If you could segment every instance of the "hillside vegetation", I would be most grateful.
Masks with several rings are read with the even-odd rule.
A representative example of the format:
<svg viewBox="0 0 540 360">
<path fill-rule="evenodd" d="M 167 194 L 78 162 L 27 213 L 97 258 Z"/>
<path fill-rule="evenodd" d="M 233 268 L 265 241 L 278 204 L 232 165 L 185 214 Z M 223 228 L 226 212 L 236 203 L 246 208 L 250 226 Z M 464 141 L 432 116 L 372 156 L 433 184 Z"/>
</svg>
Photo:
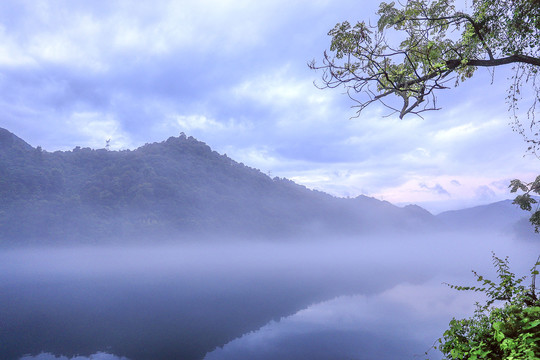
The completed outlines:
<svg viewBox="0 0 540 360">
<path fill-rule="evenodd" d="M 406 228 L 430 221 L 433 216 L 426 211 L 412 211 L 370 198 L 340 199 L 318 191 L 313 191 L 284 178 L 271 178 L 258 170 L 248 167 L 214 151 L 206 144 L 183 134 L 159 143 L 147 144 L 135 150 L 113 151 L 77 147 L 71 151 L 48 152 L 31 146 L 5 129 L 0 129 L 0 236 L 3 242 L 56 242 L 73 239 L 86 242 L 115 239 L 120 240 L 151 237 L 155 239 L 178 235 L 207 234 L 275 237 L 316 234 L 327 232 L 342 234 L 363 233 L 386 226 Z"/>
<path fill-rule="evenodd" d="M 352 199 L 337 198 L 322 192 L 310 190 L 287 179 L 269 176 L 212 150 L 208 145 L 184 134 L 159 143 L 147 144 L 134 150 L 113 151 L 77 147 L 70 151 L 47 152 L 39 147 L 33 147 L 7 130 L 0 128 L 0 243 L 6 245 L 34 243 L 48 244 L 69 242 L 84 243 L 143 240 L 150 241 L 175 240 L 194 235 L 269 238 L 328 236 L 346 236 L 393 231 L 406 232 L 463 226 L 459 213 L 436 217 L 418 206 L 397 207 L 387 202 L 363 196 Z M 487 217 L 484 224 L 494 224 Z"/>
</svg>

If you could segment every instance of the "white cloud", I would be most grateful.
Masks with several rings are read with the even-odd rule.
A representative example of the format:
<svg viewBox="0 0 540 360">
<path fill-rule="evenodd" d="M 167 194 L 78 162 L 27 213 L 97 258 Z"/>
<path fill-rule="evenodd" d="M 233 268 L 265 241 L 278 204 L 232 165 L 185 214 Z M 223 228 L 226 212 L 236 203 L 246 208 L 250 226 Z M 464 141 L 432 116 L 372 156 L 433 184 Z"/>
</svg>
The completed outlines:
<svg viewBox="0 0 540 360">
<path fill-rule="evenodd" d="M 199 114 L 181 115 L 183 114 L 167 115 L 165 120 L 157 125 L 156 129 L 165 136 L 169 136 L 171 132 L 175 133 L 184 132 L 201 140 L 209 139 L 215 143 L 208 144 L 215 148 L 221 143 L 231 143 L 235 139 L 241 138 L 253 131 L 253 124 L 245 121 L 241 121 L 233 118 L 226 120 L 219 120 L 207 115 Z M 227 146 L 220 148 L 220 150 L 226 149 Z M 229 149 L 234 149 L 234 147 L 229 147 Z"/>
<path fill-rule="evenodd" d="M 152 2 L 139 2 L 111 1 L 105 6 L 99 2 L 92 2 L 82 9 L 70 2 L 25 2 L 25 15 L 34 26 L 28 29 L 43 31 L 47 29 L 46 33 L 65 36 L 71 34 L 82 39 L 81 48 L 88 48 L 88 40 L 97 37 L 106 44 L 133 47 L 139 50 L 158 52 L 180 46 L 200 47 L 206 50 L 228 48 L 235 52 L 239 47 L 259 44 L 267 38 L 268 32 L 277 27 L 295 8 L 320 7 L 327 5 L 325 1 L 311 2 L 303 1 L 294 6 L 288 1 L 259 1 L 255 2 L 238 0 L 231 1 L 207 0 L 194 2 L 164 1 L 157 0 Z M 84 38 L 78 35 L 89 35 Z M 88 32 L 88 29 L 98 30 Z"/>
<path fill-rule="evenodd" d="M 268 105 L 272 104 L 277 106 L 290 105 L 296 101 L 303 98 L 303 93 L 306 87 L 304 83 L 300 83 L 286 76 L 288 71 L 288 66 L 271 74 L 267 74 L 259 76 L 254 79 L 246 80 L 233 89 L 233 93 L 238 97 L 242 97 Z"/>
<path fill-rule="evenodd" d="M 475 191 L 476 198 L 483 201 L 490 201 L 494 199 L 496 199 L 497 195 L 494 190 L 490 186 L 486 185 L 482 185 L 482 186 L 477 187 Z M 508 193 L 508 191 L 505 192 Z"/>
<path fill-rule="evenodd" d="M 0 25 L 0 65 L 5 65 L 10 67 L 21 66 L 33 66 L 37 65 L 36 61 L 19 46 L 16 39 L 10 36 L 10 35 L 4 26 Z"/>
<path fill-rule="evenodd" d="M 79 16 L 73 19 L 74 24 L 69 24 L 67 31 L 60 33 L 41 33 L 34 36 L 29 43 L 27 48 L 30 55 L 38 61 L 42 61 L 69 65 L 77 67 L 81 66 L 97 70 L 101 70 L 106 67 L 99 55 L 99 52 L 95 45 L 88 39 L 95 39 L 101 30 L 99 25 L 95 20 L 88 16 Z M 81 39 L 86 39 L 83 44 L 79 43 Z"/>
<path fill-rule="evenodd" d="M 20 27 L 1 31 L 2 46 L 0 52 L 11 56 L 0 56 L 4 63 L 26 64 L 30 59 L 67 65 L 71 67 L 84 67 L 97 71 L 107 70 L 115 61 L 112 57 L 126 52 L 137 58 L 186 50 L 200 52 L 222 51 L 235 52 L 238 48 L 254 46 L 260 44 L 269 32 L 279 24 L 274 16 L 280 9 L 281 4 L 274 2 L 222 1 L 209 0 L 193 2 L 163 1 L 158 0 L 151 3 L 145 2 L 135 3 L 120 1 L 112 1 L 106 5 L 100 2 L 86 4 L 79 6 L 71 2 L 27 2 L 22 4 L 25 20 L 20 19 Z"/>
<path fill-rule="evenodd" d="M 178 115 L 174 117 L 176 123 L 181 129 L 185 129 L 186 131 L 199 130 L 205 130 L 209 131 L 218 130 L 218 131 L 224 129 L 224 125 L 218 122 L 203 115 Z"/>
<path fill-rule="evenodd" d="M 264 172 L 270 173 L 272 176 L 282 176 L 279 172 L 273 173 L 273 169 L 279 168 L 283 163 L 283 159 L 276 157 L 271 149 L 263 146 L 256 146 L 258 147 L 235 148 L 231 147 L 227 147 L 224 149 L 226 153 L 236 161 L 258 169 Z"/>
<path fill-rule="evenodd" d="M 439 129 L 430 135 L 435 143 L 447 143 L 455 145 L 456 143 L 470 141 L 470 137 L 477 137 L 493 130 L 500 129 L 502 124 L 507 125 L 500 119 L 490 119 L 490 120 L 474 123 L 470 122 L 446 129 Z"/>
<path fill-rule="evenodd" d="M 254 102 L 262 105 L 280 113 L 280 117 L 276 119 L 277 126 L 284 128 L 291 128 L 298 124 L 298 122 L 319 122 L 323 120 L 327 121 L 334 120 L 329 118 L 331 110 L 338 111 L 338 108 L 331 108 L 335 94 L 327 92 L 323 92 L 313 86 L 309 79 L 303 78 L 299 78 L 293 73 L 290 65 L 286 65 L 276 69 L 271 69 L 269 73 L 263 74 L 243 81 L 235 86 L 231 91 L 237 99 L 250 102 Z"/>
<path fill-rule="evenodd" d="M 132 143 L 129 137 L 121 128 L 119 121 L 106 114 L 95 112 L 74 112 L 68 121 L 69 126 L 76 130 L 84 140 L 83 141 L 85 145 L 94 148 L 105 148 L 107 139 L 110 139 L 110 150 L 117 150 L 132 147 Z"/>
</svg>

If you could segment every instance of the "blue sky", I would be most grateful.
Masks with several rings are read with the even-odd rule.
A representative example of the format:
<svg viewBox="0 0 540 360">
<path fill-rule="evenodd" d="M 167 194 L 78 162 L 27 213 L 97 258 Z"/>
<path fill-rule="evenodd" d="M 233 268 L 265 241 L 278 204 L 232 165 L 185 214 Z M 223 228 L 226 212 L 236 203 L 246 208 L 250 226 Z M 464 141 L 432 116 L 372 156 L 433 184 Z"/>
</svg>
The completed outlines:
<svg viewBox="0 0 540 360">
<path fill-rule="evenodd" d="M 312 84 L 322 75 L 308 69 L 307 62 L 320 59 L 329 42 L 328 31 L 339 21 L 376 20 L 377 2 L 345 0 L 286 1 L 282 0 L 122 1 L 18 1 L 4 0 L 0 6 L 0 124 L 34 146 L 41 146 L 48 151 L 69 150 L 77 146 L 103 148 L 110 137 L 110 149 L 135 148 L 145 143 L 160 141 L 183 132 L 205 142 L 217 151 L 273 176 L 287 177 L 301 184 L 339 196 L 368 195 L 401 205 L 416 203 L 434 212 L 492 202 L 511 197 L 507 190 L 509 179 L 532 180 L 538 171 L 538 159 L 525 153 L 526 147 L 520 136 L 512 131 L 505 101 L 510 68 L 495 70 L 493 81 L 488 70 L 479 70 L 475 77 L 454 88 L 439 94 L 440 111 L 425 114 L 424 119 L 413 116 L 400 120 L 375 104 L 355 119 L 351 101 L 339 90 L 319 90 Z"/>
</svg>

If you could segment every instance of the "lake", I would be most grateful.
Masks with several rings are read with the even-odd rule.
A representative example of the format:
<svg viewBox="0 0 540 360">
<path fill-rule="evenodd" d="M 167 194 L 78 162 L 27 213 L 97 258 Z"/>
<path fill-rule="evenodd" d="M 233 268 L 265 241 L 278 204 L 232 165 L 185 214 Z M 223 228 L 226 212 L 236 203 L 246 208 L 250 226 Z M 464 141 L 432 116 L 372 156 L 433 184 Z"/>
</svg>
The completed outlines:
<svg viewBox="0 0 540 360">
<path fill-rule="evenodd" d="M 475 285 L 471 269 L 495 278 L 491 263 L 491 250 L 501 257 L 509 255 L 512 268 L 517 274 L 525 274 L 536 260 L 538 244 L 492 234 L 474 235 L 453 234 L 396 235 L 388 238 L 365 237 L 316 241 L 285 240 L 277 242 L 194 239 L 190 242 L 176 245 L 31 248 L 5 249 L 0 252 L 0 358 L 33 360 L 68 359 L 118 360 L 175 359 L 374 359 L 414 359 L 423 354 L 443 332 L 452 317 L 469 317 L 480 295 L 453 291 L 441 282 Z M 431 358 L 440 358 L 438 352 L 431 350 Z"/>
</svg>

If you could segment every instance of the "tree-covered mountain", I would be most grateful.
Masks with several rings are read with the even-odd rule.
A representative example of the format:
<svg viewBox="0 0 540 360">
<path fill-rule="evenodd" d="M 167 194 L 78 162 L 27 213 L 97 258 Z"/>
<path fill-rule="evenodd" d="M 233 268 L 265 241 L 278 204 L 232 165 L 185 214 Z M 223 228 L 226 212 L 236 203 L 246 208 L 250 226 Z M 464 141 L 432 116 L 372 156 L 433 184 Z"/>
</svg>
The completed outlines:
<svg viewBox="0 0 540 360">
<path fill-rule="evenodd" d="M 2 244 L 38 243 L 128 241 L 135 239 L 156 241 L 177 239 L 189 235 L 201 235 L 261 237 L 276 237 L 326 235 L 342 236 L 380 231 L 409 231 L 439 227 L 441 220 L 418 206 L 397 207 L 387 202 L 363 196 L 352 199 L 337 198 L 321 192 L 310 190 L 287 179 L 270 177 L 257 170 L 244 165 L 214 151 L 206 144 L 183 134 L 159 143 L 147 144 L 135 150 L 112 151 L 77 147 L 71 151 L 48 152 L 31 146 L 7 130 L 0 128 L 0 240 Z"/>
<path fill-rule="evenodd" d="M 255 169 L 248 167 L 214 151 L 204 143 L 183 134 L 159 143 L 147 144 L 135 150 L 111 151 L 77 147 L 71 151 L 48 152 L 31 146 L 5 129 L 0 129 L 0 237 L 3 243 L 20 242 L 54 242 L 74 239 L 95 242 L 104 239 L 120 239 L 174 236 L 184 234 L 208 234 L 277 237 L 319 234 L 323 232 L 338 234 L 364 233 L 381 228 L 395 228 L 406 229 L 426 222 L 426 214 L 417 215 L 388 203 L 365 197 L 350 199 L 336 198 L 324 193 L 310 190 L 287 179 L 270 177 Z"/>
</svg>

